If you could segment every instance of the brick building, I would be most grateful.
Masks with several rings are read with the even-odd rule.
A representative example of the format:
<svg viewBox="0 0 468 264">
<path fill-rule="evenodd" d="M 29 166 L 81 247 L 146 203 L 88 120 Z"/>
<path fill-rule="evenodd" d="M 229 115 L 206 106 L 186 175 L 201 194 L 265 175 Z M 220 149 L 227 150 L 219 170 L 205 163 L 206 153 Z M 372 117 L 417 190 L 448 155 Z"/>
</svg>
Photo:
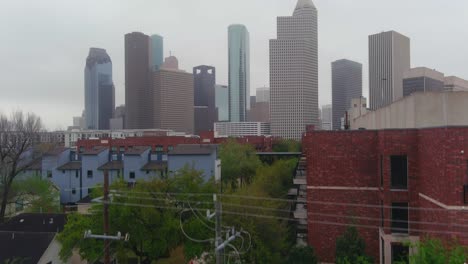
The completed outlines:
<svg viewBox="0 0 468 264">
<path fill-rule="evenodd" d="M 448 241 L 454 238 L 464 245 L 468 245 L 468 179 L 468 127 L 445 127 L 420 129 L 339 131 L 309 131 L 304 134 L 303 143 L 307 159 L 308 239 L 310 244 L 316 251 L 321 261 L 334 262 L 336 238 L 344 232 L 347 225 L 354 224 L 365 241 L 367 253 L 374 257 L 376 263 L 390 263 L 399 256 L 404 255 L 409 249 L 402 244 L 407 241 L 417 241 L 429 235 Z"/>
</svg>

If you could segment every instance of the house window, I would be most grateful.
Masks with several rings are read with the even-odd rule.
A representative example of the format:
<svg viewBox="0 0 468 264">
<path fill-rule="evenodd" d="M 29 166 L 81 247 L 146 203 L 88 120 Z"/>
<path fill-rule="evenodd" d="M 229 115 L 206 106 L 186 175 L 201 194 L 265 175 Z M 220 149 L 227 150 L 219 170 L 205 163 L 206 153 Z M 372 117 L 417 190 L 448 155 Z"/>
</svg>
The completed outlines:
<svg viewBox="0 0 468 264">
<path fill-rule="evenodd" d="M 79 171 L 77 170 L 75 170 L 75 178 L 79 178 Z"/>
<path fill-rule="evenodd" d="M 72 194 L 76 194 L 76 189 L 74 187 L 72 190 Z"/>
<path fill-rule="evenodd" d="M 168 151 L 170 151 L 174 149 L 174 147 L 172 146 L 168 146 Z"/>
<path fill-rule="evenodd" d="M 47 178 L 52 178 L 52 171 L 48 170 L 47 173 Z"/>
<path fill-rule="evenodd" d="M 120 146 L 119 151 L 120 152 L 125 152 L 125 147 L 124 146 Z"/>
<path fill-rule="evenodd" d="M 62 174 L 65 174 L 65 170 L 62 170 Z"/>
<path fill-rule="evenodd" d="M 156 151 L 157 152 L 163 152 L 163 146 L 159 145 L 158 146 L 157 145 L 155 149 Z"/>
<path fill-rule="evenodd" d="M 116 152 L 117 151 L 117 147 L 116 146 L 112 146 L 111 149 L 112 152 Z"/>
<path fill-rule="evenodd" d="M 398 243 L 394 243 L 391 245 L 391 249 L 392 263 L 396 262 L 403 263 L 409 263 L 409 247 Z"/>
<path fill-rule="evenodd" d="M 408 203 L 392 203 L 391 216 L 392 220 L 392 224 L 391 229 L 392 233 L 403 233 L 407 234 L 408 232 Z"/>
<path fill-rule="evenodd" d="M 93 171 L 92 170 L 88 170 L 87 172 L 87 176 L 88 178 L 92 178 L 93 176 Z"/>
<path fill-rule="evenodd" d="M 407 160 L 407 156 L 405 155 L 400 155 L 398 156 L 392 156 L 390 157 L 391 167 L 391 188 L 394 189 L 406 189 L 408 188 L 407 184 L 408 176 L 407 170 L 408 170 Z"/>
<path fill-rule="evenodd" d="M 129 178 L 131 179 L 135 179 L 135 172 L 131 171 L 129 174 Z"/>
</svg>

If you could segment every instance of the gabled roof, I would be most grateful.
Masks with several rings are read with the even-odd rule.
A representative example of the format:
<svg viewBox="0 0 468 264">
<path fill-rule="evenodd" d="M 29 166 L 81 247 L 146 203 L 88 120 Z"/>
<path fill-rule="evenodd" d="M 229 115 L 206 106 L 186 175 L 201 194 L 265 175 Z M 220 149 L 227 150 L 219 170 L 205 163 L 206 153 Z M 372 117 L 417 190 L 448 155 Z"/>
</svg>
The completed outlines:
<svg viewBox="0 0 468 264">
<path fill-rule="evenodd" d="M 27 166 L 26 170 L 31 171 L 37 170 L 41 170 L 42 168 L 42 158 L 39 158 L 34 160 Z"/>
<path fill-rule="evenodd" d="M 66 222 L 66 214 L 55 214 L 47 213 L 49 214 L 31 213 L 24 213 L 16 216 L 12 218 L 7 222 L 0 225 L 0 231 L 30 232 L 49 232 L 54 233 L 62 231 L 64 226 Z"/>
<path fill-rule="evenodd" d="M 110 161 L 106 163 L 98 168 L 98 170 L 122 170 L 123 168 L 123 162 L 121 161 Z"/>
<path fill-rule="evenodd" d="M 57 168 L 57 170 L 80 170 L 81 168 L 81 161 L 71 161 Z"/>
<path fill-rule="evenodd" d="M 86 150 L 81 154 L 84 155 L 96 155 L 108 149 L 108 147 L 101 146 L 97 146 L 90 149 Z"/>
<path fill-rule="evenodd" d="M 44 153 L 44 156 L 56 156 L 62 153 L 67 150 L 69 150 L 69 148 L 63 147 L 55 147 L 55 148 Z"/>
<path fill-rule="evenodd" d="M 218 146 L 219 145 L 211 144 L 180 144 L 173 149 L 174 150 L 169 151 L 168 155 L 209 155 L 217 150 Z"/>
<path fill-rule="evenodd" d="M 0 263 L 6 263 L 7 260 L 15 260 L 19 261 L 18 263 L 32 264 L 38 263 L 40 259 L 56 235 L 55 233 L 43 233 L 27 232 L 5 231 L 0 231 Z"/>
<path fill-rule="evenodd" d="M 155 171 L 163 170 L 167 168 L 167 162 L 159 161 L 150 161 L 144 165 L 141 169 L 143 171 Z"/>
<path fill-rule="evenodd" d="M 150 147 L 146 146 L 136 146 L 132 148 L 125 151 L 125 156 L 132 155 L 140 155 L 144 153 L 146 151 L 150 149 Z"/>
</svg>

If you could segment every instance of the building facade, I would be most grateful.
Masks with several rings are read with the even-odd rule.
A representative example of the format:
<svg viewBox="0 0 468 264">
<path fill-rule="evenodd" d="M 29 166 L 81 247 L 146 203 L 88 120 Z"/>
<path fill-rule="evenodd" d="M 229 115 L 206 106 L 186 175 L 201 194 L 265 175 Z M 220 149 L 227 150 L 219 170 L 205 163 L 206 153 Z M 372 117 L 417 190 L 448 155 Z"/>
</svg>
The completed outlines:
<svg viewBox="0 0 468 264">
<path fill-rule="evenodd" d="M 189 134 L 193 134 L 194 130 L 194 90 L 193 86 L 194 84 L 193 75 L 184 71 L 173 69 L 167 69 L 163 68 L 153 73 L 153 93 L 151 96 L 154 107 L 153 118 L 154 116 L 153 123 L 156 128 L 172 130 Z"/>
<path fill-rule="evenodd" d="M 271 128 L 273 136 L 299 140 L 307 125 L 318 125 L 318 60 L 317 21 L 317 10 L 311 0 L 299 0 L 292 16 L 282 17 L 277 17 L 277 39 L 270 40 L 270 90 Z"/>
<path fill-rule="evenodd" d="M 85 119 L 87 129 L 109 129 L 109 121 L 112 117 L 115 104 L 115 95 L 114 86 L 112 78 L 112 63 L 110 58 L 105 49 L 97 48 L 90 48 L 88 56 L 86 60 L 86 64 L 84 72 L 85 84 Z"/>
<path fill-rule="evenodd" d="M 198 145 L 180 144 L 168 153 L 168 174 L 173 175 L 177 174 L 182 169 L 186 167 L 194 169 L 201 172 L 205 181 L 209 181 L 212 177 L 217 181 L 221 180 L 221 162 L 218 153 L 218 145 L 208 144 Z"/>
<path fill-rule="evenodd" d="M 242 122 L 247 120 L 247 112 L 250 108 L 250 54 L 249 33 L 247 29 L 244 25 L 239 25 L 235 24 L 228 27 L 228 68 L 229 74 L 228 78 L 229 100 L 229 120 L 232 122 Z"/>
<path fill-rule="evenodd" d="M 354 98 L 360 98 L 362 95 L 362 64 L 357 62 L 345 59 L 343 59 L 332 62 L 332 116 L 332 126 L 333 130 L 337 130 L 342 129 L 341 119 L 345 116 L 346 111 L 351 107 L 351 100 Z"/>
<path fill-rule="evenodd" d="M 444 74 L 440 72 L 424 67 L 416 67 L 418 68 L 413 68 L 405 72 L 403 78 L 403 96 L 407 96 L 415 92 L 444 91 Z"/>
<path fill-rule="evenodd" d="M 216 122 L 214 125 L 214 131 L 216 136 L 223 136 L 228 137 L 235 136 L 233 137 L 246 136 L 260 136 L 271 135 L 270 123 L 262 122 Z"/>
<path fill-rule="evenodd" d="M 448 91 L 468 91 L 468 80 L 463 79 L 455 76 L 446 76 L 444 80 L 444 89 Z"/>
<path fill-rule="evenodd" d="M 215 89 L 216 81 L 216 72 L 214 67 L 202 65 L 193 68 L 194 90 L 194 130 L 196 135 L 203 131 L 213 130 L 213 125 L 218 119 L 216 108 L 216 93 Z"/>
<path fill-rule="evenodd" d="M 151 67 L 152 63 L 151 48 L 151 39 L 145 34 L 138 32 L 125 34 L 125 90 L 126 122 L 125 127 L 131 129 L 142 129 L 153 128 L 152 115 L 154 111 L 151 96 L 152 92 L 151 81 Z"/>
<path fill-rule="evenodd" d="M 152 50 L 151 58 L 152 60 L 151 65 L 151 69 L 154 71 L 159 69 L 163 63 L 164 53 L 163 37 L 159 35 L 153 34 L 155 35 L 151 35 L 151 52 Z"/>
<path fill-rule="evenodd" d="M 216 85 L 215 92 L 215 102 L 217 111 L 217 115 L 218 117 L 217 121 L 228 121 L 229 119 L 229 91 L 228 86 L 224 85 Z"/>
<path fill-rule="evenodd" d="M 270 88 L 266 87 L 256 88 L 256 102 L 270 102 Z"/>
<path fill-rule="evenodd" d="M 407 37 L 395 31 L 388 31 L 369 36 L 369 81 L 370 103 L 370 109 L 374 110 L 387 105 L 403 97 L 403 74 L 410 69 L 410 39 Z"/>
<path fill-rule="evenodd" d="M 333 109 L 331 104 L 327 104 L 329 105 L 324 105 L 322 106 L 321 115 L 321 129 L 324 130 L 332 130 L 334 129 L 332 126 L 333 113 Z M 341 125 L 341 118 L 339 121 Z M 337 129 L 341 129 L 341 126 L 340 127 Z"/>
</svg>

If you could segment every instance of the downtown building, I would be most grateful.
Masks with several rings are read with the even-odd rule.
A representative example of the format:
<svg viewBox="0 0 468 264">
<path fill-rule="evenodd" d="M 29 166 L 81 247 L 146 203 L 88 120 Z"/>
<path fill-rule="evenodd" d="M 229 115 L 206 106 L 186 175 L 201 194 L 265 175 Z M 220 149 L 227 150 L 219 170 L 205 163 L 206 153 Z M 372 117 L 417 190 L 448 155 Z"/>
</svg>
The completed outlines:
<svg viewBox="0 0 468 264">
<path fill-rule="evenodd" d="M 218 117 L 217 121 L 229 121 L 229 89 L 227 85 L 221 85 L 217 84 L 215 87 L 215 101 L 217 112 L 217 117 Z"/>
<path fill-rule="evenodd" d="M 321 129 L 324 130 L 333 130 L 332 126 L 333 110 L 331 103 L 326 105 L 323 105 L 321 111 Z M 337 129 L 342 129 L 341 127 Z M 340 121 L 341 123 L 341 118 Z"/>
<path fill-rule="evenodd" d="M 214 125 L 214 130 L 215 136 L 220 137 L 233 137 L 254 136 L 266 136 L 271 135 L 270 123 L 264 122 L 215 122 Z"/>
<path fill-rule="evenodd" d="M 216 72 L 214 67 L 202 65 L 193 68 L 194 90 L 194 130 L 195 134 L 199 134 L 202 131 L 208 131 L 213 129 L 214 122 L 218 121 L 218 116 L 216 108 Z"/>
<path fill-rule="evenodd" d="M 273 136 L 278 137 L 300 140 L 303 132 L 305 132 L 307 125 L 318 125 L 319 116 L 318 95 L 318 69 L 317 10 L 311 0 L 298 0 L 293 16 L 277 17 L 277 39 L 270 40 L 270 101 L 271 131 Z"/>
<path fill-rule="evenodd" d="M 332 62 L 332 117 L 332 130 L 338 130 L 343 129 L 342 118 L 344 118 L 347 110 L 351 107 L 351 100 L 354 98 L 360 98 L 362 95 L 362 64 L 357 62 L 345 59 L 343 59 Z"/>
<path fill-rule="evenodd" d="M 407 96 L 415 92 L 444 91 L 444 74 L 435 70 L 430 69 L 425 67 L 418 67 L 410 69 L 404 73 L 403 80 L 403 96 Z"/>
<path fill-rule="evenodd" d="M 85 86 L 85 112 L 84 116 L 85 128 L 90 129 L 109 129 L 110 119 L 112 118 L 115 105 L 115 90 L 112 78 L 112 63 L 110 58 L 105 49 L 97 48 L 90 48 L 88 56 L 86 60 L 86 65 L 84 70 Z"/>
<path fill-rule="evenodd" d="M 370 103 L 370 109 L 373 110 L 386 106 L 403 97 L 403 81 L 404 73 L 410 69 L 410 39 L 407 37 L 395 31 L 388 31 L 369 36 L 369 81 Z"/>
<path fill-rule="evenodd" d="M 256 92 L 256 96 L 251 96 L 251 107 L 249 111 L 248 112 L 248 121 L 251 122 L 270 122 L 270 92 L 269 88 L 263 87 L 261 88 L 257 88 Z M 255 98 L 253 101 L 252 97 Z"/>
<path fill-rule="evenodd" d="M 229 74 L 228 78 L 229 100 L 229 121 L 234 122 L 243 122 L 247 120 L 247 112 L 250 108 L 250 54 L 249 33 L 247 29 L 244 25 L 235 24 L 228 27 L 228 68 Z"/>
</svg>

